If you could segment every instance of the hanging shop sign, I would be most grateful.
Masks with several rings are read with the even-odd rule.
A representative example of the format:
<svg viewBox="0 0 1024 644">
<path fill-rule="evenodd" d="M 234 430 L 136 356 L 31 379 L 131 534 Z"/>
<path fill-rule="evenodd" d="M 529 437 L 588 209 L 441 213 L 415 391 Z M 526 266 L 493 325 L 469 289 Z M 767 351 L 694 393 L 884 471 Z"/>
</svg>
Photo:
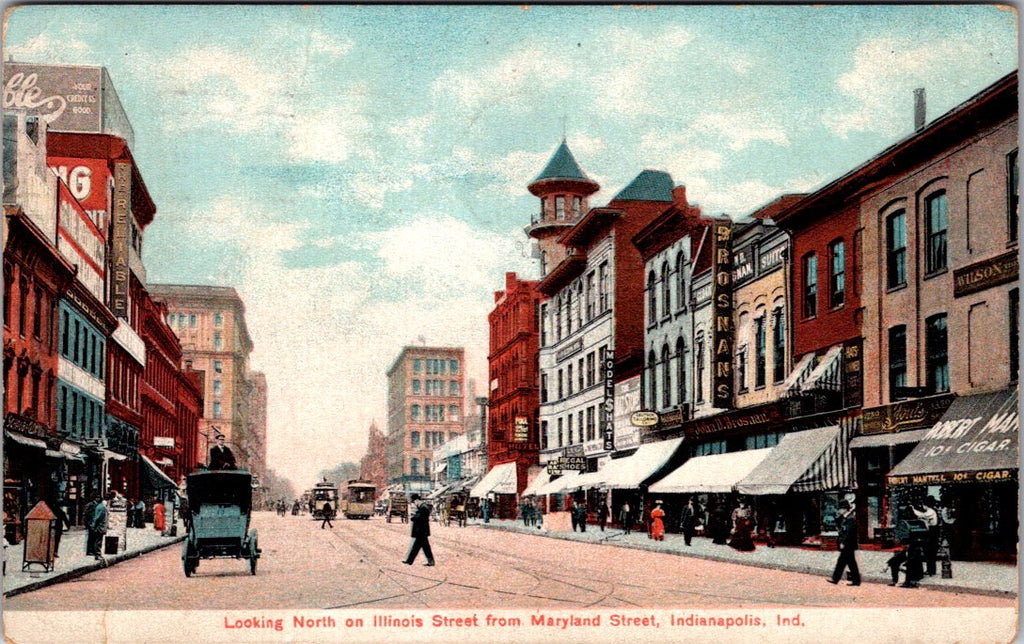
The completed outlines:
<svg viewBox="0 0 1024 644">
<path fill-rule="evenodd" d="M 615 400 L 615 385 L 614 381 L 615 367 L 614 351 L 610 348 L 604 352 L 603 362 L 601 366 L 603 383 L 602 428 L 604 450 L 611 451 L 615 449 L 614 432 Z"/>
<path fill-rule="evenodd" d="M 515 418 L 514 422 L 513 443 L 525 443 L 529 441 L 529 425 L 528 418 L 519 416 Z"/>
<path fill-rule="evenodd" d="M 641 410 L 632 413 L 630 419 L 631 424 L 637 427 L 649 427 L 657 425 L 659 422 L 659 417 L 658 412 Z"/>
<path fill-rule="evenodd" d="M 906 430 L 930 427 L 936 424 L 949 407 L 954 398 L 954 394 L 945 394 L 940 396 L 906 401 L 884 406 L 866 409 L 862 413 L 861 433 L 865 435 L 896 432 Z"/>
<path fill-rule="evenodd" d="M 111 301 L 111 310 L 115 316 L 124 319 L 128 319 L 129 277 L 129 251 L 131 223 L 130 203 L 131 199 L 131 164 L 124 162 L 116 162 L 114 168 L 114 186 L 111 255 L 112 274 L 113 278 L 110 297 Z"/>
<path fill-rule="evenodd" d="M 1019 269 L 1017 251 L 1015 250 L 987 260 L 982 261 L 954 271 L 954 297 L 959 297 L 981 291 L 994 286 L 1013 281 L 1018 279 Z"/>
<path fill-rule="evenodd" d="M 861 407 L 863 403 L 863 375 L 862 338 L 857 338 L 844 343 L 842 366 L 843 394 L 846 407 Z"/>
<path fill-rule="evenodd" d="M 712 383 L 713 387 L 713 406 L 719 408 L 731 408 L 733 404 L 733 369 L 735 334 L 733 326 L 733 314 L 732 297 L 733 293 L 732 270 L 732 229 L 730 219 L 715 220 L 712 227 L 713 243 L 713 257 L 712 308 L 713 320 L 711 337 L 713 349 L 712 359 L 713 363 Z"/>
</svg>

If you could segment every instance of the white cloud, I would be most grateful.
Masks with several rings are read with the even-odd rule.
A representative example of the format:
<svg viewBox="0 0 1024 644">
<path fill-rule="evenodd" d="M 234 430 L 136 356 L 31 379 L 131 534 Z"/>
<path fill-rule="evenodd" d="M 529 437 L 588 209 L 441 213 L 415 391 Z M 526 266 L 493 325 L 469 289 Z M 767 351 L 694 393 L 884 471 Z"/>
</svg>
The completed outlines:
<svg viewBox="0 0 1024 644">
<path fill-rule="evenodd" d="M 290 161 L 318 161 L 330 163 L 341 163 L 353 156 L 370 157 L 375 155 L 367 141 L 372 128 L 370 121 L 362 114 L 360 106 L 351 102 L 339 101 L 337 105 L 328 110 L 314 112 L 306 111 L 295 114 L 290 120 L 290 126 L 288 130 L 288 148 L 287 153 Z"/>
<path fill-rule="evenodd" d="M 435 81 L 432 88 L 435 96 L 454 98 L 458 106 L 472 113 L 482 111 L 492 107 L 499 107 L 504 112 L 522 112 L 532 108 L 545 93 L 566 83 L 572 76 L 570 65 L 556 59 L 541 47 L 530 47 L 511 52 L 504 58 L 490 65 L 484 65 L 465 70 L 446 70 Z"/>
<path fill-rule="evenodd" d="M 767 142 L 785 146 L 789 144 L 788 136 L 781 126 L 772 122 L 764 115 L 753 112 L 743 113 L 720 113 L 705 113 L 697 117 L 691 126 L 698 132 L 705 132 L 718 135 L 725 139 L 729 148 L 733 150 L 744 150 L 753 142 Z"/>
<path fill-rule="evenodd" d="M 409 149 L 418 150 L 423 148 L 425 144 L 425 138 L 431 127 L 436 123 L 437 119 L 434 114 L 426 114 L 419 116 L 410 118 L 400 122 L 388 128 L 388 132 L 401 140 L 402 144 Z"/>
<path fill-rule="evenodd" d="M 415 184 L 411 177 L 394 172 L 385 172 L 363 172 L 353 175 L 349 182 L 349 187 L 352 191 L 353 198 L 359 203 L 375 209 L 383 208 L 387 194 L 404 191 L 414 188 Z"/>
<path fill-rule="evenodd" d="M 4 49 L 5 57 L 9 56 L 18 61 L 47 62 L 73 60 L 80 64 L 88 64 L 92 51 L 88 44 L 74 37 L 53 37 L 48 33 L 41 33 L 26 40 L 25 45 L 5 45 Z"/>
<path fill-rule="evenodd" d="M 889 136 L 910 132 L 913 124 L 913 89 L 924 86 L 928 94 L 930 120 L 954 105 L 946 98 L 952 94 L 962 94 L 960 85 L 967 80 L 1011 71 L 1007 68 L 1001 72 L 995 46 L 991 53 L 986 51 L 986 44 L 977 35 L 964 34 L 958 37 L 944 37 L 931 40 L 909 40 L 888 36 L 872 38 L 856 48 L 850 70 L 836 80 L 837 90 L 848 99 L 849 108 L 824 112 L 823 123 L 834 133 L 844 138 L 855 132 L 871 132 Z M 949 75 L 951 59 L 957 61 L 956 78 Z"/>
<path fill-rule="evenodd" d="M 332 58 L 337 58 L 348 54 L 354 45 L 351 40 L 337 37 L 324 33 L 318 30 L 314 30 L 310 35 L 311 49 L 315 52 L 325 53 Z"/>
</svg>

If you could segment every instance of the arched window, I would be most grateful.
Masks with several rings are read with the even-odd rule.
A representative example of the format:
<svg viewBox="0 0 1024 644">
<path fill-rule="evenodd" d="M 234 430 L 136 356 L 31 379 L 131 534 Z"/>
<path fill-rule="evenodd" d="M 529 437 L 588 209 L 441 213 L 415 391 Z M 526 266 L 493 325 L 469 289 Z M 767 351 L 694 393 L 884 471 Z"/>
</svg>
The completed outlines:
<svg viewBox="0 0 1024 644">
<path fill-rule="evenodd" d="M 645 397 L 649 404 L 649 409 L 655 409 L 656 407 L 657 394 L 656 369 L 656 356 L 653 350 L 651 350 L 648 355 L 648 395 Z"/>
<path fill-rule="evenodd" d="M 411 419 L 415 421 L 420 419 L 420 405 L 415 404 L 411 406 Z"/>
<path fill-rule="evenodd" d="M 419 459 L 414 457 L 410 461 L 410 473 L 414 475 L 418 475 L 419 473 L 420 463 Z"/>
<path fill-rule="evenodd" d="M 685 296 L 684 267 L 685 260 L 683 252 L 679 252 L 676 258 L 676 303 L 677 309 L 684 310 L 686 301 Z"/>
<path fill-rule="evenodd" d="M 671 288 L 669 264 L 666 260 L 662 265 L 661 270 L 662 309 L 662 316 L 668 316 L 671 312 Z"/>
<path fill-rule="evenodd" d="M 657 318 L 657 293 L 655 281 L 655 275 L 654 271 L 650 271 L 648 275 L 648 324 L 652 324 L 656 322 Z"/>
<path fill-rule="evenodd" d="M 687 399 L 686 390 L 686 364 L 685 345 L 683 340 L 680 336 L 676 341 L 677 379 L 676 387 L 677 389 L 677 400 L 679 404 L 685 403 Z"/>
<path fill-rule="evenodd" d="M 662 361 L 662 407 L 667 408 L 671 406 L 671 368 L 670 353 L 668 343 L 663 346 L 661 355 Z"/>
</svg>

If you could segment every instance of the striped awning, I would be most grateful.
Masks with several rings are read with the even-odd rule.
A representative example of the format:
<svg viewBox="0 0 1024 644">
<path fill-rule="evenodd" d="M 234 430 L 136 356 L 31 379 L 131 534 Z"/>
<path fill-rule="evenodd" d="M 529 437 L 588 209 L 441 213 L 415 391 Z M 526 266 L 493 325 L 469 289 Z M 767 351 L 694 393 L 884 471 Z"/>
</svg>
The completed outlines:
<svg viewBox="0 0 1024 644">
<path fill-rule="evenodd" d="M 804 492 L 840 489 L 851 487 L 853 482 L 851 462 L 845 430 L 837 425 L 786 434 L 763 461 L 736 485 L 737 491 L 743 494 L 758 495 L 779 495 L 791 492 Z"/>
<path fill-rule="evenodd" d="M 841 390 L 841 380 L 840 376 L 841 358 L 843 354 L 843 345 L 837 345 L 830 348 L 815 367 L 811 370 L 806 379 L 800 385 L 801 391 L 822 390 Z"/>
<path fill-rule="evenodd" d="M 524 497 L 529 496 L 534 496 L 538 493 L 538 489 L 550 482 L 550 475 L 548 474 L 546 469 L 542 469 L 528 485 L 520 495 Z"/>
<path fill-rule="evenodd" d="M 473 497 L 482 498 L 491 493 L 502 494 L 515 494 L 517 490 L 516 462 L 509 462 L 497 465 L 488 472 L 471 490 L 469 495 Z"/>
<path fill-rule="evenodd" d="M 802 358 L 794 367 L 787 376 L 782 386 L 783 391 L 791 393 L 798 393 L 803 382 L 809 375 L 813 367 L 815 357 L 815 353 L 809 353 Z"/>
</svg>

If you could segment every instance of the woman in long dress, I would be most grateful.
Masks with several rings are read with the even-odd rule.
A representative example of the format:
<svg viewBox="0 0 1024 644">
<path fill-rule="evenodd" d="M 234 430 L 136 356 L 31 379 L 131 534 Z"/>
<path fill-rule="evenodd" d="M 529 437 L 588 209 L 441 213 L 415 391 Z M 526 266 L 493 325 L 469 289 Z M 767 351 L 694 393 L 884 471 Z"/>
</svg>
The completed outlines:
<svg viewBox="0 0 1024 644">
<path fill-rule="evenodd" d="M 753 527 L 753 515 L 751 510 L 743 500 L 741 500 L 738 507 L 733 511 L 732 518 L 732 535 L 729 545 L 735 549 L 741 551 L 753 551 L 755 548 L 752 537 Z"/>
<path fill-rule="evenodd" d="M 655 508 L 651 511 L 650 515 L 652 523 L 651 526 L 651 537 L 653 540 L 664 541 L 664 525 L 663 520 L 665 513 L 662 507 L 662 501 L 658 500 L 656 503 Z"/>
<path fill-rule="evenodd" d="M 158 501 L 159 502 L 154 503 L 154 521 L 153 523 L 155 531 L 162 532 L 166 530 L 166 510 L 164 504 Z"/>
</svg>

